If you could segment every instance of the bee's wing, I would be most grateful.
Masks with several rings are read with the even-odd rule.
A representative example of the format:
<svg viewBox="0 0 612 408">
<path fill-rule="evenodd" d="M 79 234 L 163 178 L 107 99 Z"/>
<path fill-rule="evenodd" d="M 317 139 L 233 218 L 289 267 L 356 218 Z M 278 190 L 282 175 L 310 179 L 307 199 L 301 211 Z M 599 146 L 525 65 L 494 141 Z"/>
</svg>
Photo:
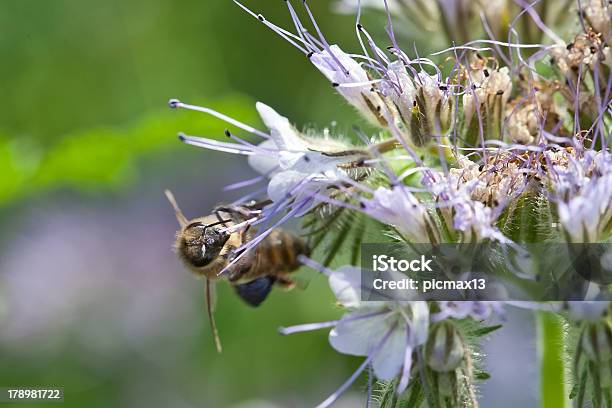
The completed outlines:
<svg viewBox="0 0 612 408">
<path fill-rule="evenodd" d="M 214 311 L 216 304 L 216 290 L 214 282 L 207 278 L 205 285 L 205 289 L 206 307 L 209 320 L 213 334 L 214 339 L 217 351 L 220 353 L 222 352 L 222 347 L 216 324 L 214 317 Z"/>
</svg>

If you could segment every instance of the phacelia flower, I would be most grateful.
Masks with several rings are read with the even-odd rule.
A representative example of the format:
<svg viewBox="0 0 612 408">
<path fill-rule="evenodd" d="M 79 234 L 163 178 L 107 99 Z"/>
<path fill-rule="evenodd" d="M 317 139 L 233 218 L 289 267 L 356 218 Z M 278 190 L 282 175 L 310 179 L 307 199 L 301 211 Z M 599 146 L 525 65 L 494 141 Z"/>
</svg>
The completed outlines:
<svg viewBox="0 0 612 408">
<path fill-rule="evenodd" d="M 445 321 L 434 325 L 433 326 L 425 347 L 425 353 L 427 364 L 433 371 L 445 373 L 454 371 L 464 359 L 466 351 L 464 343 L 456 327 L 450 322 Z"/>
<path fill-rule="evenodd" d="M 236 204 L 256 198 L 263 203 L 250 219 L 238 225 L 245 228 L 266 222 L 266 228 L 255 228 L 256 235 L 236 251 L 234 262 L 246 251 L 256 248 L 266 235 L 291 217 L 308 216 L 305 223 L 315 255 L 332 238 L 324 263 L 333 262 L 335 255 L 350 245 L 352 262 L 356 263 L 364 237 L 377 236 L 413 243 L 450 244 L 504 244 L 521 253 L 517 259 L 490 257 L 495 267 L 507 267 L 530 278 L 544 276 L 522 245 L 533 238 L 574 243 L 608 242 L 612 236 L 612 157 L 609 146 L 612 85 L 610 39 L 610 5 L 601 0 L 579 0 L 578 28 L 567 44 L 548 25 L 552 21 L 565 19 L 566 9 L 544 1 L 531 3 L 523 0 L 469 1 L 380 0 L 376 5 L 387 12 L 407 15 L 422 27 L 434 27 L 454 41 L 445 49 L 425 57 L 399 48 L 390 14 L 385 28 L 390 46 L 380 47 L 362 23 L 360 6 L 374 6 L 374 1 L 357 2 L 356 31 L 361 52 L 347 52 L 325 38 L 306 1 L 300 2 L 314 31 L 311 35 L 290 1 L 285 2 L 295 30 L 286 30 L 234 1 L 243 9 L 303 53 L 336 91 L 378 130 L 373 136 L 355 128 L 364 145 L 296 129 L 289 120 L 261 102 L 255 105 L 269 132 L 263 132 L 210 109 L 171 101 L 169 106 L 206 112 L 263 140 L 254 142 L 226 133 L 231 142 L 181 135 L 184 143 L 245 156 L 258 177 L 232 185 L 237 188 L 266 183 Z M 576 379 L 587 371 L 592 378 L 578 396 L 603 385 L 612 391 L 610 309 L 608 302 L 467 301 L 421 300 L 383 297 L 377 302 L 365 292 L 360 278 L 368 271 L 351 264 L 331 270 L 301 256 L 301 262 L 328 275 L 330 286 L 345 313 L 339 320 L 295 326 L 280 330 L 285 334 L 328 328 L 330 345 L 341 353 L 365 357 L 355 373 L 318 407 L 328 407 L 369 367 L 373 378 L 385 381 L 401 404 L 404 390 L 411 400 L 425 398 L 434 407 L 428 386 L 435 384 L 439 406 L 475 406 L 473 348 L 460 320 L 469 319 L 479 322 L 503 314 L 504 304 L 559 313 L 566 311 L 583 333 L 577 349 Z M 603 406 L 600 393 L 594 392 L 593 406 Z"/>
<path fill-rule="evenodd" d="M 450 173 L 451 177 L 457 180 L 457 184 L 469 186 L 471 200 L 483 203 L 491 207 L 496 207 L 504 204 L 522 192 L 525 187 L 527 180 L 525 172 L 522 172 L 518 161 L 513 161 L 511 155 L 500 153 L 487 159 L 485 164 L 480 165 L 461 155 L 457 157 L 457 167 L 450 169 Z"/>
<path fill-rule="evenodd" d="M 406 187 L 401 186 L 397 186 L 390 189 L 380 187 L 375 191 L 372 198 L 364 201 L 362 207 L 364 212 L 371 217 L 380 221 L 386 224 L 395 226 L 405 239 L 414 243 L 435 243 L 440 242 L 440 237 L 435 223 L 428 212 L 426 208 Z"/>
<path fill-rule="evenodd" d="M 210 109 L 184 104 L 177 100 L 170 101 L 171 107 L 191 109 L 210 114 L 228 122 L 240 128 L 265 139 L 262 143 L 256 145 L 239 138 L 226 131 L 227 135 L 238 143 L 221 142 L 213 139 L 189 136 L 181 134 L 181 140 L 188 144 L 209 149 L 248 156 L 248 161 L 253 169 L 270 179 L 267 188 L 268 197 L 275 203 L 291 202 L 301 207 L 298 215 L 306 212 L 318 203 L 317 194 L 323 194 L 328 186 L 338 184 L 342 179 L 350 177 L 340 166 L 363 157 L 359 153 L 335 154 L 350 148 L 348 144 L 326 137 L 314 138 L 298 132 L 287 118 L 280 115 L 270 107 L 260 102 L 255 105 L 270 133 L 267 134 Z"/>
<path fill-rule="evenodd" d="M 445 175 L 439 172 L 431 172 L 423 177 L 423 184 L 430 192 L 442 214 L 447 228 L 461 235 L 461 242 L 480 242 L 486 239 L 503 243 L 511 242 L 498 228 L 495 224 L 502 207 L 491 208 L 472 198 L 472 193 L 478 185 L 478 180 L 472 180 L 466 183 L 462 183 L 452 174 Z"/>
<path fill-rule="evenodd" d="M 355 159 L 355 155 L 339 156 L 332 156 L 328 153 L 342 150 L 349 147 L 331 139 L 310 140 L 296 130 L 288 120 L 260 101 L 256 106 L 259 113 L 270 132 L 270 139 L 263 142 L 256 148 L 263 153 L 256 152 L 249 157 L 249 164 L 256 170 L 263 174 L 269 175 L 270 179 L 267 191 L 270 199 L 275 202 L 280 202 L 292 196 L 297 203 L 309 199 L 312 204 L 304 208 L 305 212 L 319 201 L 314 196 L 320 192 L 324 191 L 327 186 L 337 183 L 343 178 L 348 178 L 346 172 L 337 166 Z M 323 152 L 314 149 L 324 149 Z"/>
<path fill-rule="evenodd" d="M 387 127 L 392 120 L 397 116 L 393 111 L 393 107 L 389 106 L 373 88 L 374 82 L 360 64 L 344 52 L 336 45 L 332 45 L 328 48 L 314 53 L 309 57 L 314 66 L 329 79 L 338 92 L 366 118 L 372 123 L 378 126 Z"/>
<path fill-rule="evenodd" d="M 359 268 L 348 266 L 342 267 L 334 271 L 322 267 L 311 261 L 305 260 L 307 264 L 329 275 L 330 286 L 339 302 L 347 309 L 347 313 L 337 321 L 297 326 L 281 329 L 281 333 L 288 334 L 321 328 L 332 327 L 329 336 L 331 346 L 341 353 L 366 357 L 365 362 L 348 381 L 318 407 L 326 407 L 335 401 L 367 366 L 371 364 L 375 377 L 382 380 L 390 380 L 400 377 L 398 393 L 402 393 L 408 384 L 412 364 L 412 355 L 415 348 L 426 342 L 429 324 L 429 309 L 426 301 L 401 302 L 395 301 L 362 301 L 361 272 Z"/>
<path fill-rule="evenodd" d="M 612 232 L 612 154 L 603 151 L 596 154 L 591 152 L 582 158 L 574 158 L 568 161 L 566 169 L 559 165 L 555 167 L 555 174 L 551 176 L 554 191 L 557 197 L 557 209 L 560 221 L 563 228 L 572 242 L 603 242 Z"/>
<path fill-rule="evenodd" d="M 478 65 L 468 71 L 470 89 L 463 95 L 463 107 L 464 119 L 467 126 L 476 129 L 484 129 L 484 139 L 501 139 L 501 126 L 505 113 L 506 105 L 512 90 L 512 83 L 509 73 L 509 69 L 505 67 L 497 69 L 492 69 L 485 66 Z"/>
</svg>

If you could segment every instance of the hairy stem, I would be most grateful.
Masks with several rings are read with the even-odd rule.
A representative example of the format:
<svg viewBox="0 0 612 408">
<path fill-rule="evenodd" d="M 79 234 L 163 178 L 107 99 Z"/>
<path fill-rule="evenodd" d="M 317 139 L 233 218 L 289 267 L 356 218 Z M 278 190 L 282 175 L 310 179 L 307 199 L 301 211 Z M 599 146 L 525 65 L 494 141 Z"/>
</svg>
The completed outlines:
<svg viewBox="0 0 612 408">
<path fill-rule="evenodd" d="M 570 407 L 570 404 L 566 387 L 566 369 L 564 361 L 565 335 L 562 320 L 559 316 L 549 312 L 538 312 L 537 316 L 538 336 L 538 350 L 540 366 L 540 388 L 541 392 L 540 401 L 540 406 L 543 408 L 555 407 L 562 408 Z"/>
</svg>

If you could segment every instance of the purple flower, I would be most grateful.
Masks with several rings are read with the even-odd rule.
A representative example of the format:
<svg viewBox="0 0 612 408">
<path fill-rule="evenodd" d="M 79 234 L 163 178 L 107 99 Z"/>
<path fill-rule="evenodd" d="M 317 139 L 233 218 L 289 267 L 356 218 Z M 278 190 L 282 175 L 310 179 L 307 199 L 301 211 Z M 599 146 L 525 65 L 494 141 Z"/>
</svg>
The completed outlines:
<svg viewBox="0 0 612 408">
<path fill-rule="evenodd" d="M 395 226 L 405 239 L 411 242 L 418 243 L 435 243 L 440 241 L 440 236 L 436 226 L 424 205 L 411 193 L 407 187 L 399 185 L 390 189 L 382 187 L 379 187 L 374 193 L 372 198 L 363 201 L 363 211 L 371 217 L 376 219 L 384 223 Z"/>
<path fill-rule="evenodd" d="M 450 318 L 461 319 L 470 317 L 476 320 L 485 320 L 493 314 L 500 315 L 500 316 L 504 314 L 503 307 L 504 302 L 498 301 L 438 301 L 437 303 L 440 310 L 438 313 L 432 315 L 431 320 L 435 322 Z"/>
<path fill-rule="evenodd" d="M 349 177 L 339 165 L 355 160 L 355 154 L 332 156 L 327 153 L 345 150 L 351 146 L 339 141 L 323 137 L 318 138 L 308 137 L 297 131 L 287 118 L 282 116 L 265 104 L 258 102 L 256 107 L 263 121 L 271 132 L 267 134 L 210 109 L 181 103 L 180 101 L 172 100 L 169 105 L 175 108 L 186 108 L 210 114 L 264 139 L 262 143 L 256 145 L 235 136 L 228 131 L 227 134 L 238 143 L 222 142 L 212 139 L 184 135 L 180 134 L 181 140 L 188 144 L 209 149 L 248 156 L 250 166 L 263 175 L 270 178 L 267 188 L 268 197 L 275 203 L 284 205 L 291 201 L 296 206 L 301 206 L 298 215 L 304 214 L 319 202 L 317 194 L 323 194 L 328 186 L 337 184 L 341 180 Z M 237 185 L 249 185 L 248 181 Z"/>
<path fill-rule="evenodd" d="M 371 122 L 376 125 L 386 126 L 389 120 L 393 120 L 394 115 L 390 108 L 382 99 L 379 94 L 373 91 L 373 84 L 380 81 L 372 81 L 367 73 L 360 64 L 343 51 L 336 45 L 331 45 L 329 48 L 316 52 L 311 55 L 310 59 L 313 64 L 334 86 L 339 93 L 352 105 Z"/>
<path fill-rule="evenodd" d="M 610 226 L 612 219 L 612 155 L 605 151 L 598 152 L 588 151 L 583 159 L 571 158 L 566 167 L 560 166 L 555 167 L 556 176 L 551 174 L 553 190 L 557 197 L 557 209 L 560 223 L 572 242 L 601 242 L 606 240 L 612 232 Z"/>
<path fill-rule="evenodd" d="M 275 202 L 280 202 L 292 196 L 297 203 L 308 199 L 312 202 L 301 212 L 306 212 L 319 202 L 313 197 L 318 193 L 324 191 L 327 186 L 335 184 L 348 176 L 344 170 L 339 169 L 338 165 L 354 159 L 354 155 L 332 157 L 318 151 L 312 151 L 320 146 L 318 141 L 307 139 L 290 124 L 288 120 L 260 101 L 256 106 L 264 122 L 270 131 L 270 139 L 265 141 L 258 146 L 265 153 L 256 153 L 249 157 L 249 164 L 256 170 L 271 177 L 267 190 L 269 198 Z M 329 139 L 324 141 L 327 149 L 341 150 L 347 147 L 339 142 L 335 143 Z"/>
<path fill-rule="evenodd" d="M 511 241 L 501 233 L 495 224 L 501 208 L 494 209 L 486 206 L 481 202 L 473 199 L 472 192 L 478 184 L 479 179 L 463 182 L 452 173 L 447 175 L 437 172 L 429 172 L 423 179 L 423 184 L 430 191 L 442 213 L 448 228 L 461 234 L 461 242 L 477 242 L 488 239 L 503 243 L 510 243 Z"/>
<path fill-rule="evenodd" d="M 338 398 L 367 366 L 371 365 L 375 376 L 382 380 L 390 380 L 400 377 L 397 393 L 403 392 L 407 386 L 412 365 L 412 355 L 415 348 L 426 342 L 429 324 L 429 309 L 426 301 L 403 302 L 389 301 L 361 301 L 361 272 L 359 268 L 351 266 L 345 266 L 333 271 L 323 267 L 307 259 L 302 259 L 305 263 L 329 275 L 329 283 L 338 300 L 348 311 L 340 320 L 335 321 L 303 325 L 280 329 L 282 334 L 289 334 L 323 328 L 333 327 L 329 335 L 330 344 L 340 353 L 367 357 L 364 363 L 338 390 L 317 407 L 327 407 Z"/>
</svg>

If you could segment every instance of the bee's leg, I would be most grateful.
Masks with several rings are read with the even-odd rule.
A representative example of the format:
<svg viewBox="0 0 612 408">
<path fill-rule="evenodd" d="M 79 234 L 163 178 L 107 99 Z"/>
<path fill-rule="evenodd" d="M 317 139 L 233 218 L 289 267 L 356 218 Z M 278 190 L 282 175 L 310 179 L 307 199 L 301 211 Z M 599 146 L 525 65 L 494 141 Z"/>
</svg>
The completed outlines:
<svg viewBox="0 0 612 408">
<path fill-rule="evenodd" d="M 253 211 L 244 206 L 238 205 L 229 205 L 225 206 L 219 206 L 214 209 L 216 214 L 223 212 L 229 214 L 234 220 L 234 222 L 240 222 L 253 217 Z"/>
<path fill-rule="evenodd" d="M 220 211 L 216 210 L 215 209 L 214 214 L 216 217 L 218 221 L 222 222 L 223 220 L 223 219 L 220 214 Z"/>
<path fill-rule="evenodd" d="M 253 268 L 255 257 L 254 253 L 251 251 L 245 254 L 232 265 L 227 269 L 227 276 L 230 283 L 238 281 L 244 279 L 248 279 L 250 273 Z M 226 253 L 226 258 L 225 258 L 227 262 L 232 262 L 244 251 L 235 251 L 235 249 Z"/>
<path fill-rule="evenodd" d="M 276 275 L 275 278 L 276 278 L 276 282 L 281 288 L 285 290 L 289 290 L 293 289 L 296 285 L 296 281 L 290 278 L 286 275 Z"/>
<path fill-rule="evenodd" d="M 247 234 L 251 227 L 250 223 L 249 225 L 246 226 L 242 233 L 243 233 L 244 238 L 245 237 L 249 236 Z M 244 240 L 247 238 L 242 239 Z"/>
<path fill-rule="evenodd" d="M 272 200 L 268 199 L 260 201 L 258 201 L 254 200 L 249 202 L 248 204 L 244 204 L 243 206 L 248 209 L 253 211 L 257 211 L 262 209 L 266 206 L 272 204 Z"/>
<path fill-rule="evenodd" d="M 217 206 L 214 211 L 225 212 L 233 216 L 238 216 L 241 221 L 257 216 L 263 208 L 273 202 L 270 200 L 258 201 L 260 202 L 255 201 L 243 204 L 233 204 Z"/>
<path fill-rule="evenodd" d="M 227 227 L 226 223 L 230 220 L 225 219 L 221 216 L 221 212 L 223 212 L 216 209 L 214 210 L 214 214 L 219 222 L 223 224 L 224 227 Z"/>
</svg>

